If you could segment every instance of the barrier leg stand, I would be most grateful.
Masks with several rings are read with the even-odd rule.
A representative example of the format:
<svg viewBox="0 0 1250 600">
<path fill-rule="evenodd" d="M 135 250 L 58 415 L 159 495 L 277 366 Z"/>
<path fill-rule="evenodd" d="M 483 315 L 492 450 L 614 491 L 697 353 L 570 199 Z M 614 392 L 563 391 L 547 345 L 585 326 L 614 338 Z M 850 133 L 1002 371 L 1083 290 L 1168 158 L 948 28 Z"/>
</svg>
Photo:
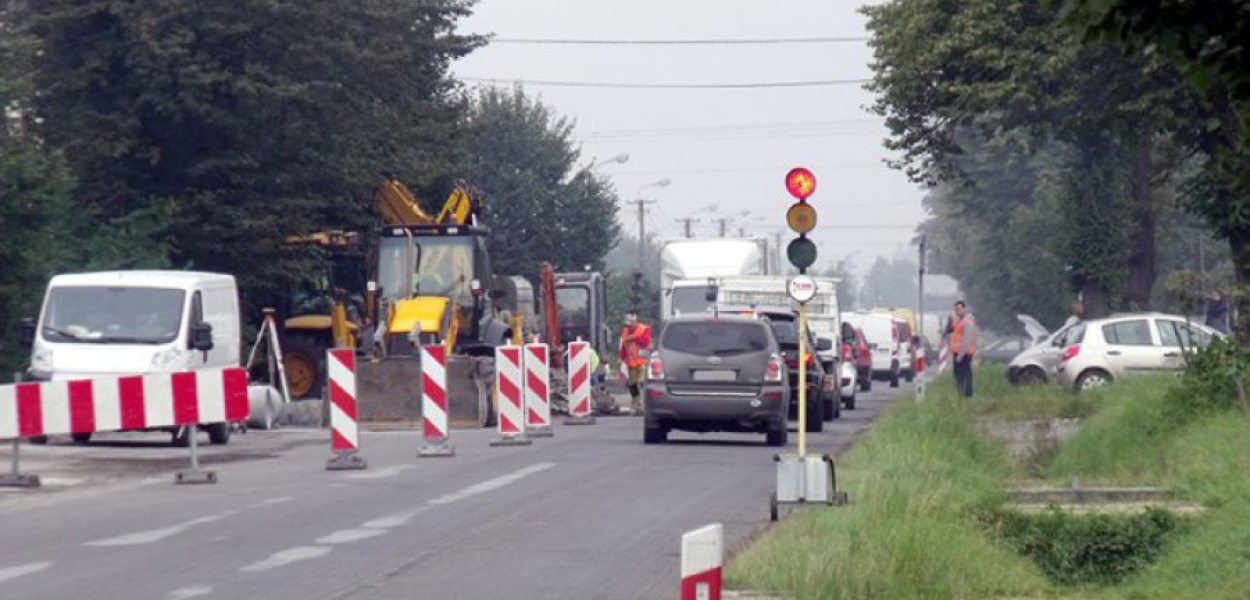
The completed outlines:
<svg viewBox="0 0 1250 600">
<path fill-rule="evenodd" d="M 212 470 L 200 470 L 198 451 L 198 429 L 195 424 L 185 425 L 189 439 L 191 463 L 191 469 L 178 471 L 175 478 L 175 484 L 213 484 L 217 483 L 216 473 Z"/>
<path fill-rule="evenodd" d="M 454 447 L 447 443 L 450 435 L 447 400 L 446 375 L 446 347 L 441 345 L 434 346 L 421 346 L 420 355 L 422 378 L 422 412 L 424 444 L 418 449 L 417 456 L 422 457 L 444 457 L 455 456 Z"/>
<path fill-rule="evenodd" d="M 491 447 L 508 446 L 527 446 L 532 444 L 532 440 L 527 437 L 525 429 L 526 425 L 526 418 L 524 413 L 522 355 L 522 347 L 510 345 L 496 347 L 496 390 L 498 397 L 498 415 L 497 422 L 499 437 L 490 441 Z"/>
<path fill-rule="evenodd" d="M 332 450 L 336 455 L 327 461 L 326 469 L 330 471 L 367 469 L 367 461 L 358 454 L 359 446 L 359 437 L 357 421 L 357 396 L 355 370 L 355 355 L 351 349 L 329 349 L 326 357 L 328 385 L 330 401 L 329 406 L 331 426 Z"/>
<path fill-rule="evenodd" d="M 19 469 L 20 461 L 20 447 L 21 441 L 18 437 L 12 440 L 12 452 L 11 471 L 8 473 L 0 473 L 0 487 L 16 487 L 31 488 L 40 487 L 41 483 L 40 479 L 37 475 L 20 473 Z"/>
</svg>

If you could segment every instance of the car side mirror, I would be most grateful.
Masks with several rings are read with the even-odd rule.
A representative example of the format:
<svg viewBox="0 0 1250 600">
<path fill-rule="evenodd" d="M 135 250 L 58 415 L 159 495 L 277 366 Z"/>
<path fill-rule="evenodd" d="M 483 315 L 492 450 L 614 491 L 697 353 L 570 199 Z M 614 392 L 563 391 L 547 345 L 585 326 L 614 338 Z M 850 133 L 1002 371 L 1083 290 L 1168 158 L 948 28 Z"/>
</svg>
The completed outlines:
<svg viewBox="0 0 1250 600">
<path fill-rule="evenodd" d="M 22 348 L 26 349 L 30 349 L 33 345 L 35 338 L 36 324 L 35 319 L 27 317 L 21 320 L 20 325 L 20 338 L 19 342 Z"/>
<path fill-rule="evenodd" d="M 192 349 L 202 352 L 207 352 L 213 349 L 214 345 L 212 331 L 212 326 L 208 323 L 197 323 L 192 329 L 191 336 L 191 345 Z"/>
<path fill-rule="evenodd" d="M 833 346 L 832 340 L 828 338 L 818 338 L 817 343 L 817 351 L 822 352 L 826 352 L 832 350 Z"/>
</svg>

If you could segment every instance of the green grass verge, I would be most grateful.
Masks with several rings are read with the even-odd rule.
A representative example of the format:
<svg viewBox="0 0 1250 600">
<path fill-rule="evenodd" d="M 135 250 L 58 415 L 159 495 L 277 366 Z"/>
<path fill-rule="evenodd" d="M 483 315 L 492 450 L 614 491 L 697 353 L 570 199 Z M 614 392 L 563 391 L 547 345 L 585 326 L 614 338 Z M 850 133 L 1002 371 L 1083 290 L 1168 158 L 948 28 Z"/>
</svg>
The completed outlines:
<svg viewBox="0 0 1250 600">
<path fill-rule="evenodd" d="M 852 505 L 835 509 L 813 508 L 790 516 L 729 563 L 727 582 L 731 589 L 790 590 L 802 598 L 855 599 L 901 598 L 963 599 L 1004 597 L 1175 598 L 1217 600 L 1250 598 L 1250 421 L 1240 410 L 1208 415 L 1179 426 L 1168 420 L 1166 389 L 1176 380 L 1168 377 L 1128 380 L 1091 394 L 1074 395 L 1062 390 L 1009 388 L 1000 369 L 980 370 L 974 399 L 956 398 L 949 377 L 929 386 L 925 403 L 899 400 L 839 463 L 839 486 L 850 493 Z M 1206 516 L 1196 519 L 1189 534 L 1165 548 L 1159 561 L 1117 586 L 1074 589 L 1050 582 L 1036 565 L 991 537 L 973 515 L 982 508 L 1002 505 L 1001 488 L 1013 485 L 1022 477 L 997 444 L 982 437 L 970 424 L 977 418 L 1035 418 L 1087 415 L 1084 427 L 1047 465 L 1045 475 L 1064 484 L 1075 473 L 1083 483 L 1166 486 L 1214 508 Z"/>
</svg>

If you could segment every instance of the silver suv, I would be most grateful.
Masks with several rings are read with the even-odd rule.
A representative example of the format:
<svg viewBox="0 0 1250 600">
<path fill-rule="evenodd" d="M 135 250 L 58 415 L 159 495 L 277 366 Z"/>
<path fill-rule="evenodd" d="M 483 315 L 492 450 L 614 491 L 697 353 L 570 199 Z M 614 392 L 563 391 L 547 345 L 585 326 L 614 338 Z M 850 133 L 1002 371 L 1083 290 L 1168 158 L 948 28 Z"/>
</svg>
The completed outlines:
<svg viewBox="0 0 1250 600">
<path fill-rule="evenodd" d="M 649 364 L 645 388 L 644 443 L 663 443 L 672 429 L 701 432 L 721 431 L 764 433 L 769 446 L 784 446 L 787 442 L 787 411 L 790 393 L 785 366 L 772 328 L 764 320 L 734 315 L 677 317 L 663 323 Z"/>
<path fill-rule="evenodd" d="M 1074 326 L 1066 335 L 1057 374 L 1060 385 L 1078 390 L 1101 386 L 1121 377 L 1140 373 L 1181 371 L 1185 365 L 1185 354 L 1204 348 L 1214 339 L 1223 335 L 1206 326 L 1186 321 L 1184 317 L 1157 313 L 1122 315 L 1089 321 Z"/>
</svg>

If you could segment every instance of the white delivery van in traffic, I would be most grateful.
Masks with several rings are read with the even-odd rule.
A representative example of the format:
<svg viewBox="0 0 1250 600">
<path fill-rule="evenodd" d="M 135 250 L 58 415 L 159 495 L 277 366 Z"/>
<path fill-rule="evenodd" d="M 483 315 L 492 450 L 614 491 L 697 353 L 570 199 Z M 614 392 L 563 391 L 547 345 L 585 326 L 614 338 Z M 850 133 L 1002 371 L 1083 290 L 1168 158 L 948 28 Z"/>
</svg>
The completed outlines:
<svg viewBox="0 0 1250 600">
<path fill-rule="evenodd" d="M 31 345 L 30 379 L 38 380 L 66 380 L 237 367 L 241 358 L 241 317 L 236 282 L 231 275 L 183 271 L 112 271 L 54 276 L 49 283 L 40 316 L 25 323 L 23 341 Z M 227 422 L 205 425 L 213 443 L 225 444 L 230 436 Z M 175 443 L 185 443 L 185 434 L 171 428 Z M 91 434 L 74 434 L 75 441 L 85 442 Z"/>
<path fill-rule="evenodd" d="M 861 329 L 869 346 L 872 359 L 872 379 L 889 381 L 891 387 L 898 387 L 900 374 L 901 346 L 894 318 L 891 314 L 862 311 L 842 312 L 842 319 Z"/>
<path fill-rule="evenodd" d="M 683 238 L 661 241 L 660 305 L 662 318 L 666 319 L 681 314 L 700 313 L 710 307 L 711 302 L 708 298 L 715 283 L 709 280 L 720 277 L 743 275 L 771 275 L 767 240 L 762 238 L 713 238 L 707 239 Z"/>
</svg>

